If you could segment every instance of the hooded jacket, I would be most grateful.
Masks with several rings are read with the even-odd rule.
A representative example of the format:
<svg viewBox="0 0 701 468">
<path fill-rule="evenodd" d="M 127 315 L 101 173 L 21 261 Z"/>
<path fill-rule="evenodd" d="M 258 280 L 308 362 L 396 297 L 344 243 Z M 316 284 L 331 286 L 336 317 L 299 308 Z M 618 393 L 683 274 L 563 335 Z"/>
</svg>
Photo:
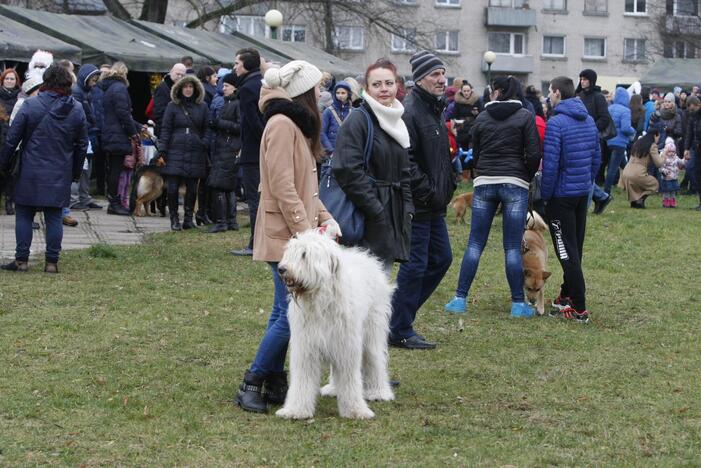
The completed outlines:
<svg viewBox="0 0 701 468">
<path fill-rule="evenodd" d="M 4 107 L 6 115 L 10 116 L 14 107 L 14 106 L 17 101 L 20 90 L 19 86 L 12 89 L 8 89 L 0 85 L 0 104 Z"/>
<path fill-rule="evenodd" d="M 540 141 L 537 131 L 534 114 L 524 108 L 522 102 L 517 100 L 494 101 L 487 104 L 484 111 L 477 117 L 472 129 L 473 161 L 477 176 L 515 177 L 529 183 L 538 169 L 541 157 L 540 150 Z"/>
<path fill-rule="evenodd" d="M 103 124 L 100 131 L 102 148 L 105 153 L 119 155 L 132 154 L 132 145 L 129 137 L 137 134 L 137 127 L 132 117 L 132 104 L 127 87 L 129 82 L 121 75 L 110 73 L 97 85 L 104 93 L 102 98 L 103 104 Z"/>
<path fill-rule="evenodd" d="M 448 134 L 444 123 L 443 114 L 445 102 L 417 85 L 404 102 L 405 111 L 402 117 L 407 127 L 411 141 L 410 153 L 412 180 L 411 184 L 415 211 L 414 220 L 419 221 L 445 216 L 447 206 L 450 202 L 456 186 L 452 167 Z"/>
<path fill-rule="evenodd" d="M 236 183 L 236 156 L 241 147 L 241 134 L 239 100 L 235 94 L 224 98 L 224 104 L 215 118 L 211 120 L 211 125 L 214 129 L 213 134 L 213 145 L 211 153 L 211 169 L 207 181 L 208 186 L 217 190 L 226 191 L 234 190 Z"/>
<path fill-rule="evenodd" d="M 166 164 L 161 170 L 161 174 L 193 178 L 203 178 L 207 176 L 206 163 L 207 146 L 206 148 L 205 133 L 207 128 L 208 112 L 207 105 L 203 102 L 204 96 L 204 89 L 202 84 L 195 76 L 187 75 L 175 83 L 171 89 L 171 100 L 168 104 L 164 113 L 158 147 L 160 154 L 164 155 Z M 195 87 L 192 97 L 186 99 L 182 94 L 182 88 L 187 84 L 191 84 Z"/>
<path fill-rule="evenodd" d="M 351 89 L 349 84 L 342 80 L 334 87 L 332 95 L 332 105 L 324 110 L 322 116 L 322 120 L 321 143 L 328 154 L 334 153 L 338 132 L 341 126 L 333 114 L 332 108 L 343 123 L 350 113 L 352 108 L 351 101 Z M 348 94 L 348 98 L 345 104 L 340 102 L 336 97 L 336 91 L 340 88 L 345 89 Z"/>
<path fill-rule="evenodd" d="M 542 197 L 545 201 L 555 198 L 577 197 L 588 195 L 601 163 L 601 158 L 598 131 L 594 122 L 580 98 L 572 98 L 561 101 L 555 108 L 553 116 L 548 122 L 545 134 L 541 190 Z"/>
<path fill-rule="evenodd" d="M 609 147 L 626 148 L 637 132 L 631 125 L 630 97 L 625 88 L 617 87 L 615 93 L 613 104 L 608 109 L 617 130 L 617 136 L 606 141 Z"/>
<path fill-rule="evenodd" d="M 83 107 L 88 125 L 88 131 L 91 138 L 96 135 L 99 131 L 96 120 L 93 105 L 93 99 L 91 93 L 91 89 L 87 84 L 91 77 L 100 74 L 99 70 L 95 65 L 89 64 L 84 64 L 79 69 L 76 82 L 72 87 L 72 95 L 76 101 L 80 103 Z"/>
<path fill-rule="evenodd" d="M 590 86 L 585 91 L 579 83 L 575 94 L 581 99 L 589 114 L 594 120 L 598 130 L 601 132 L 607 128 L 610 117 L 608 110 L 608 106 L 605 96 L 601 93 L 601 89 L 596 83 L 598 76 L 594 70 L 586 69 L 580 73 L 580 77 L 584 77 L 589 80 Z"/>
<path fill-rule="evenodd" d="M 70 200 L 70 192 L 71 182 L 80 176 L 88 143 L 86 119 L 81 105 L 70 96 L 62 96 L 50 91 L 45 91 L 34 97 L 26 99 L 9 130 L 0 157 L 0 168 L 4 168 L 18 145 L 22 141 L 21 165 L 14 191 L 14 200 L 17 204 L 38 207 L 68 207 Z"/>
</svg>

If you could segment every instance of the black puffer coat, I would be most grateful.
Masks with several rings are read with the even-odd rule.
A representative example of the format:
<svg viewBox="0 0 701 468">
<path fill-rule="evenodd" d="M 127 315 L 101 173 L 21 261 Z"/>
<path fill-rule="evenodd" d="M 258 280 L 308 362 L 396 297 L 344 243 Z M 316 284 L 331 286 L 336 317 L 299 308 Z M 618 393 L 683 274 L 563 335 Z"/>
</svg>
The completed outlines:
<svg viewBox="0 0 701 468">
<path fill-rule="evenodd" d="M 220 109 L 218 117 L 210 123 L 215 129 L 214 143 L 211 155 L 211 167 L 207 182 L 208 186 L 217 190 L 228 191 L 234 190 L 236 181 L 236 166 L 235 162 L 236 156 L 241 148 L 241 124 L 239 101 L 236 96 L 224 97 L 224 106 Z"/>
<path fill-rule="evenodd" d="M 390 261 L 405 261 L 409 259 L 411 236 L 411 215 L 414 211 L 411 189 L 411 172 L 408 151 L 382 130 L 372 111 L 366 103 L 361 106 L 371 115 L 374 132 L 372 151 L 367 174 L 363 167 L 364 159 L 364 149 L 368 133 L 367 117 L 360 111 L 351 113 L 339 130 L 332 162 L 334 175 L 341 187 L 357 208 L 365 214 L 365 232 L 361 245 L 367 248 L 379 258 Z"/>
<path fill-rule="evenodd" d="M 541 159 L 540 142 L 535 123 L 535 115 L 524 108 L 521 102 L 516 100 L 495 101 L 488 104 L 485 109 L 477 118 L 473 126 L 473 159 L 476 170 L 477 176 L 499 176 L 516 177 L 525 181 L 530 182 L 537 170 Z"/>
<path fill-rule="evenodd" d="M 260 143 L 265 125 L 258 106 L 260 98 L 262 76 L 259 70 L 254 70 L 241 78 L 241 85 L 238 90 L 240 105 L 242 135 L 241 164 L 259 166 L 260 150 Z"/>
<path fill-rule="evenodd" d="M 207 149 L 204 138 L 207 125 L 208 110 L 207 105 L 203 102 L 204 90 L 200 81 L 194 76 L 188 75 L 179 80 L 171 89 L 171 102 L 167 105 L 159 138 L 159 153 L 164 155 L 166 164 L 161 170 L 161 174 L 193 178 L 206 178 L 206 159 Z M 186 84 L 194 84 L 194 95 L 189 98 L 183 98 L 182 89 Z"/>
<path fill-rule="evenodd" d="M 127 89 L 128 83 L 125 77 L 115 74 L 104 78 L 97 84 L 104 92 L 102 104 L 103 110 L 103 122 L 101 130 L 101 142 L 103 151 L 108 154 L 125 155 L 133 153 L 130 137 L 137 134 L 137 127 L 132 117 L 132 103 Z"/>
<path fill-rule="evenodd" d="M 17 101 L 20 89 L 19 87 L 10 89 L 0 86 L 0 103 L 4 108 L 6 115 L 10 116 L 14 107 L 14 106 Z"/>
<path fill-rule="evenodd" d="M 405 112 L 402 118 L 405 122 L 411 139 L 410 155 L 412 175 L 411 185 L 415 210 L 415 220 L 426 220 L 445 216 L 447 206 L 450 202 L 456 185 L 451 162 L 449 139 L 443 119 L 444 102 L 416 85 L 412 93 L 404 100 Z"/>
<path fill-rule="evenodd" d="M 153 97 L 154 104 L 153 109 L 153 118 L 155 125 L 154 131 L 156 136 L 160 136 L 160 132 L 166 108 L 171 101 L 171 91 L 174 83 L 170 75 L 165 75 L 165 76 L 154 92 Z"/>
</svg>

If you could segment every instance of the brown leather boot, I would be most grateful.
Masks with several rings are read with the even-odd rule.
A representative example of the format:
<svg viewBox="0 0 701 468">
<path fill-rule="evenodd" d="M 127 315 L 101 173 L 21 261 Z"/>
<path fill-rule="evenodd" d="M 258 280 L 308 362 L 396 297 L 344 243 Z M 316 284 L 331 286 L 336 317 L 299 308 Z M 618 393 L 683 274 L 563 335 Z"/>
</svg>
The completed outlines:
<svg viewBox="0 0 701 468">
<path fill-rule="evenodd" d="M 57 265 L 57 263 L 53 263 L 47 262 L 45 264 L 44 272 L 49 273 L 58 273 L 59 271 Z"/>
<path fill-rule="evenodd" d="M 8 271 L 27 272 L 28 268 L 28 262 L 15 260 L 9 263 L 0 266 L 0 269 Z"/>
</svg>

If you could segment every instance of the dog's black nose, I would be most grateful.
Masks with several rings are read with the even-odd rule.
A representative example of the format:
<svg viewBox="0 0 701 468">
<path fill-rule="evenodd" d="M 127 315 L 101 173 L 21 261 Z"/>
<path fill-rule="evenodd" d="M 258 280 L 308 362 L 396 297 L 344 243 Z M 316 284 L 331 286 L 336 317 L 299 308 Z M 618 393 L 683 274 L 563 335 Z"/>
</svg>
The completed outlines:
<svg viewBox="0 0 701 468">
<path fill-rule="evenodd" d="M 278 268 L 278 272 L 280 275 L 284 275 L 286 273 L 287 269 L 283 266 L 279 266 Z"/>
</svg>

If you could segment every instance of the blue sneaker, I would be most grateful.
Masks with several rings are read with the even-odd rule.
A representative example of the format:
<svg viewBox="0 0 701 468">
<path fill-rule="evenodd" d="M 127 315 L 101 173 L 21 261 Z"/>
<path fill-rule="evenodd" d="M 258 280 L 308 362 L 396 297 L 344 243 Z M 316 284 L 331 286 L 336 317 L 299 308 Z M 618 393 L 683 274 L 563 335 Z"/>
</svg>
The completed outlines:
<svg viewBox="0 0 701 468">
<path fill-rule="evenodd" d="M 511 308 L 511 313 L 512 317 L 525 318 L 530 318 L 534 316 L 535 312 L 531 306 L 524 302 L 513 302 Z"/>
<path fill-rule="evenodd" d="M 467 312 L 466 299 L 462 297 L 455 296 L 449 303 L 445 305 L 445 310 L 450 313 L 463 314 Z"/>
</svg>

